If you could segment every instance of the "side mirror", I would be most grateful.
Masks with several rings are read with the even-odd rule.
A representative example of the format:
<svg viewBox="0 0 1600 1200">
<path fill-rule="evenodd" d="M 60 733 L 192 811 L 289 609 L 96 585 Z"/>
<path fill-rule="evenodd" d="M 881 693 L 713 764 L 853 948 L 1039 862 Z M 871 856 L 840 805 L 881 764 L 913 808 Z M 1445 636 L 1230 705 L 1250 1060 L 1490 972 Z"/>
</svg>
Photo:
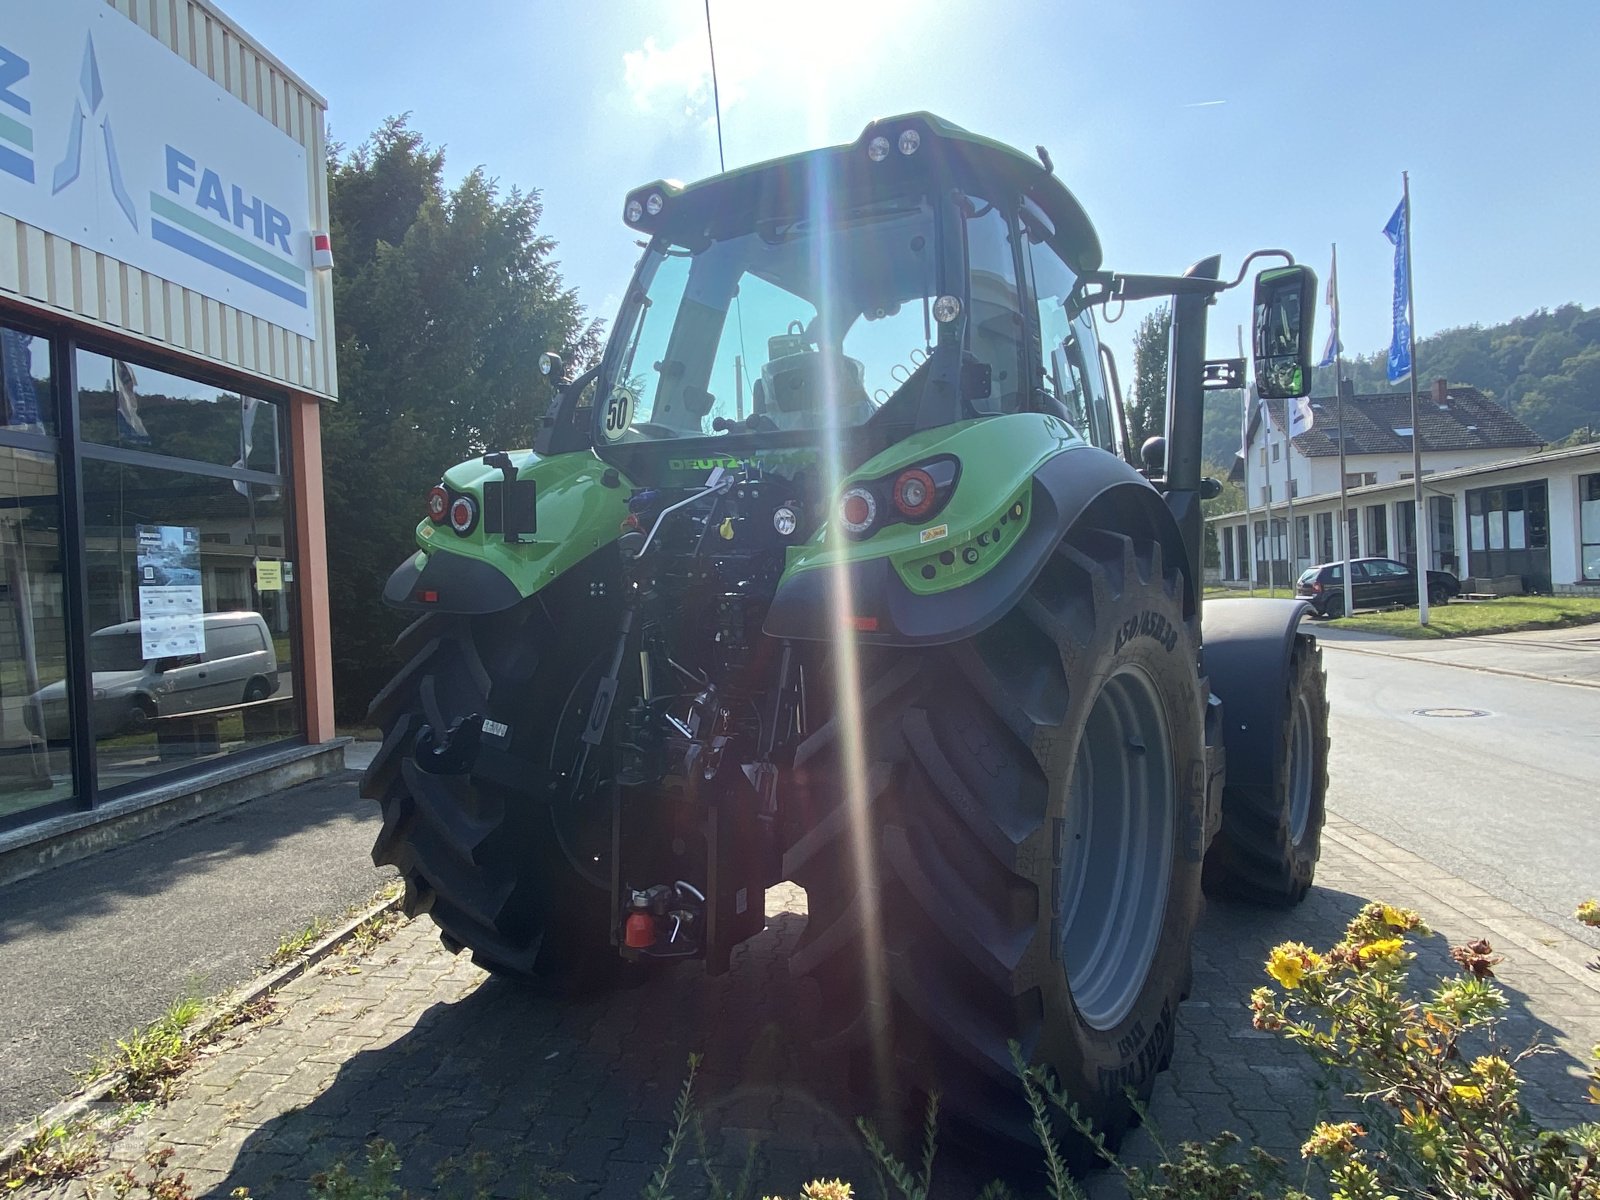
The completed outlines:
<svg viewBox="0 0 1600 1200">
<path fill-rule="evenodd" d="M 538 360 L 539 370 L 550 382 L 554 387 L 560 387 L 565 381 L 565 368 L 561 357 L 556 353 L 547 351 L 542 354 Z"/>
<path fill-rule="evenodd" d="M 1316 299 L 1316 275 L 1308 266 L 1291 266 L 1260 272 L 1255 282 L 1253 328 L 1254 373 L 1260 396 L 1264 398 L 1297 398 L 1309 394 L 1311 377 L 1312 331 Z"/>
</svg>

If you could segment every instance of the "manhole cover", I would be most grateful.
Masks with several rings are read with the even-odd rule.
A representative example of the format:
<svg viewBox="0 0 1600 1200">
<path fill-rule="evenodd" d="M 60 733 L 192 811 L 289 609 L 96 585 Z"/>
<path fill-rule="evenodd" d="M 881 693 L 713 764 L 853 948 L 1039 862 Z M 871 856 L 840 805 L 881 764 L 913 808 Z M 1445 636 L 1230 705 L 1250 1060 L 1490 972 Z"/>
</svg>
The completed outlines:
<svg viewBox="0 0 1600 1200">
<path fill-rule="evenodd" d="M 1488 711 L 1469 708 L 1455 707 L 1432 707 L 1413 710 L 1414 715 L 1439 718 L 1466 718 L 1485 717 L 1491 715 Z"/>
</svg>

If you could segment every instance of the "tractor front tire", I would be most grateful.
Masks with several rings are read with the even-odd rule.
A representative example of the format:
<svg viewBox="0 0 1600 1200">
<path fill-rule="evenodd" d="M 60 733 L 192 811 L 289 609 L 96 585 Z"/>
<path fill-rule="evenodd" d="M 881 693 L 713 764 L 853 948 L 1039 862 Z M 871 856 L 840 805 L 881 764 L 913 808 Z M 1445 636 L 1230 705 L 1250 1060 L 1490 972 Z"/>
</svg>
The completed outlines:
<svg viewBox="0 0 1600 1200">
<path fill-rule="evenodd" d="M 450 951 L 471 950 L 474 962 L 491 972 L 562 993 L 588 993 L 612 982 L 621 964 L 609 937 L 609 891 L 598 886 L 595 870 L 581 871 L 574 864 L 609 854 L 609 806 L 573 790 L 562 775 L 595 685 L 595 646 L 578 637 L 558 636 L 541 596 L 506 612 L 476 617 L 430 613 L 413 624 L 395 644 L 406 664 L 373 701 L 367 719 L 384 730 L 383 744 L 362 779 L 362 795 L 379 801 L 384 819 L 372 852 L 375 864 L 395 866 L 406 885 L 402 906 L 408 915 L 430 914 Z M 463 718 L 488 717 L 508 728 L 516 785 L 484 781 L 455 763 L 442 770 L 431 752 Z"/>
<path fill-rule="evenodd" d="M 1297 633 L 1286 680 L 1284 718 L 1273 736 L 1274 767 L 1269 787 L 1232 785 L 1224 788 L 1221 829 L 1206 859 L 1204 880 L 1207 892 L 1275 907 L 1290 907 L 1302 901 L 1313 882 L 1325 815 L 1329 709 L 1321 650 L 1313 637 Z"/>
<path fill-rule="evenodd" d="M 935 1092 L 966 1138 L 995 1160 L 1038 1151 L 1009 1044 L 1031 1065 L 1046 1067 L 1112 1145 L 1135 1118 L 1129 1095 L 1145 1099 L 1173 1051 L 1176 1010 L 1188 981 L 1205 837 L 1204 681 L 1197 674 L 1197 649 L 1177 564 L 1164 564 L 1159 544 L 1088 530 L 1063 542 L 1020 603 L 986 631 L 954 647 L 863 652 L 859 710 L 843 705 L 796 752 L 795 788 L 817 817 L 785 856 L 785 873 L 808 889 L 809 919 L 790 966 L 815 979 L 822 993 L 823 1047 L 861 1065 L 883 1111 L 904 1085 Z M 1088 1141 L 1062 1129 L 1074 1166 L 1092 1165 Z M 828 796 L 850 797 L 828 811 Z"/>
</svg>

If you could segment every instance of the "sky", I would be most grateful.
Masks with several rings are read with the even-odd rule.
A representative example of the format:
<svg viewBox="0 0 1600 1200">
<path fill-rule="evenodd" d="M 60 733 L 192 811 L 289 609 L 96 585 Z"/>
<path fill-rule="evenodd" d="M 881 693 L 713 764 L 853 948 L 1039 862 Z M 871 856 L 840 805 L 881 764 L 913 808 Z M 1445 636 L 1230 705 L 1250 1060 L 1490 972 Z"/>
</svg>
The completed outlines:
<svg viewBox="0 0 1600 1200">
<path fill-rule="evenodd" d="M 1342 338 L 1347 354 L 1382 352 L 1390 338 L 1393 251 L 1381 231 L 1400 199 L 1402 170 L 1410 173 L 1416 322 L 1420 336 L 1459 325 L 1493 323 L 1560 303 L 1600 304 L 1600 4 L 1593 0 L 1540 0 L 1517 6 L 1469 0 L 1365 0 L 1293 4 L 1260 0 L 1018 0 L 966 6 L 946 0 L 710 0 L 728 167 L 856 138 L 870 119 L 921 108 L 1028 151 L 1042 143 L 1097 227 L 1110 269 L 1172 274 L 1217 251 L 1230 278 L 1252 248 L 1283 247 L 1327 278 L 1331 244 L 1338 243 Z M 354 146 L 389 116 L 409 112 L 412 127 L 445 151 L 451 181 L 479 164 L 505 188 L 539 189 L 565 279 L 592 313 L 611 320 L 639 251 L 620 217 L 625 192 L 654 178 L 699 179 L 718 171 L 704 0 L 597 0 L 588 4 L 524 0 L 218 0 L 222 8 L 329 101 L 329 136 Z M 1250 305 L 1246 287 L 1223 296 L 1211 316 L 1209 353 L 1230 356 Z M 1129 379 L 1132 332 L 1144 308 L 1131 305 L 1121 322 L 1100 328 Z M 1317 345 L 1327 330 L 1325 309 L 1317 314 Z"/>
</svg>

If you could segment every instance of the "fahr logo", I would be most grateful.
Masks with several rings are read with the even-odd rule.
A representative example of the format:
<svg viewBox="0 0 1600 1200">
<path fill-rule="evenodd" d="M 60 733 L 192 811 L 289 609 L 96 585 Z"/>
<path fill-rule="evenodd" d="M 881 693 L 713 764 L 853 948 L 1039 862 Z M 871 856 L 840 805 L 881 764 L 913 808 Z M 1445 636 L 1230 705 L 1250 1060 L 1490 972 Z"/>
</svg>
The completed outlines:
<svg viewBox="0 0 1600 1200">
<path fill-rule="evenodd" d="M 79 179 L 83 165 L 85 131 L 93 122 L 97 124 L 102 137 L 107 170 L 107 181 L 115 202 L 134 230 L 138 232 L 138 221 L 133 201 L 123 180 L 93 40 L 91 35 L 86 41 L 74 110 L 69 123 L 66 152 L 53 174 L 52 195 L 58 194 Z"/>
<path fill-rule="evenodd" d="M 0 170 L 31 184 L 34 180 L 33 137 L 31 126 L 32 105 L 21 86 L 29 79 L 32 70 L 28 60 L 10 48 L 0 44 Z"/>
<path fill-rule="evenodd" d="M 101 0 L 0 0 L 0 213 L 309 339 L 319 335 L 311 235 L 313 202 L 321 182 L 308 163 L 307 147 L 267 115 L 192 64 L 122 10 Z"/>
<path fill-rule="evenodd" d="M 197 178 L 197 161 L 168 144 L 165 148 L 167 191 L 181 198 L 192 192 L 192 202 L 196 208 L 213 212 L 224 221 L 242 229 L 248 229 L 256 239 L 291 256 L 293 252 L 289 239 L 293 229 L 288 217 L 259 198 L 246 195 L 236 183 L 225 193 L 222 180 L 216 171 L 209 169 L 200 170 Z"/>
</svg>

